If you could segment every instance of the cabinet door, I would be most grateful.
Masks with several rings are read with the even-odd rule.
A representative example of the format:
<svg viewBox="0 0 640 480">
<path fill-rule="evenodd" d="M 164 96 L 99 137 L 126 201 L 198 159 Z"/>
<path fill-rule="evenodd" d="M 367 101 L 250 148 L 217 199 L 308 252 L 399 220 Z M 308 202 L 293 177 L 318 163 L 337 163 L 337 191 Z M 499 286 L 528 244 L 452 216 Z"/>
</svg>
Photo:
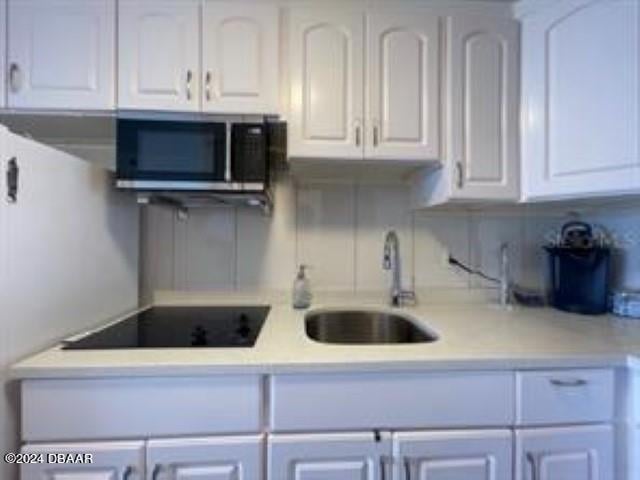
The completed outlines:
<svg viewBox="0 0 640 480">
<path fill-rule="evenodd" d="M 385 462 L 391 453 L 391 440 L 386 434 L 376 443 L 373 433 L 345 433 L 341 434 L 279 435 L 269 436 L 268 455 L 268 475 L 270 479 L 287 480 L 376 480 L 382 477 L 381 468 L 387 468 L 389 464 Z"/>
<path fill-rule="evenodd" d="M 302 7 L 292 9 L 290 17 L 290 115 L 289 154 L 294 157 L 352 158 L 361 159 L 363 155 L 363 85 L 364 79 L 363 65 L 364 19 L 361 11 L 326 10 Z"/>
<path fill-rule="evenodd" d="M 167 480 L 199 480 L 203 479 L 212 480 L 259 480 L 262 476 L 262 461 L 263 439 L 261 435 L 236 437 L 216 437 L 183 439 L 149 440 L 147 446 L 147 467 L 152 477 Z"/>
<path fill-rule="evenodd" d="M 199 77 L 200 37 L 200 14 L 199 3 L 195 0 L 121 0 L 119 4 L 119 57 L 118 106 L 122 109 L 178 110 L 189 111 L 198 110 L 200 101 Z"/>
<path fill-rule="evenodd" d="M 586 426 L 549 429 L 541 429 L 521 430 L 516 432 L 516 480 L 566 480 L 570 479 L 591 480 L 614 479 L 613 435 L 612 426 Z"/>
<path fill-rule="evenodd" d="M 21 108 L 101 109 L 114 109 L 115 93 L 115 0 L 22 0 L 9 3 L 8 14 L 8 103 L 10 107 Z"/>
<path fill-rule="evenodd" d="M 404 432 L 394 434 L 394 453 L 404 476 L 397 477 L 413 480 L 510 480 L 512 475 L 512 435 L 510 431 L 504 430 L 488 431 Z"/>
<path fill-rule="evenodd" d="M 635 0 L 572 0 L 561 2 L 525 18 L 523 25 L 523 179 L 524 197 L 528 199 L 590 196 L 638 191 L 640 187 L 640 156 L 638 112 L 640 59 L 639 48 L 640 3 Z"/>
<path fill-rule="evenodd" d="M 402 160 L 417 160 L 438 159 L 440 154 L 440 46 L 439 17 L 425 10 L 408 11 L 404 13 L 372 13 L 367 16 L 367 67 L 366 88 L 367 92 L 365 157 Z"/>
<path fill-rule="evenodd" d="M 447 67 L 448 89 L 447 99 L 449 127 L 447 165 L 452 171 L 450 176 L 452 196 L 456 198 L 487 200 L 517 200 L 519 193 L 518 109 L 519 95 L 519 26 L 517 21 L 507 18 L 457 15 L 447 19 Z"/>
<path fill-rule="evenodd" d="M 25 464 L 21 465 L 20 476 L 21 480 L 119 480 L 125 478 L 144 479 L 144 441 L 130 441 L 128 442 L 73 443 L 55 444 L 28 444 L 22 448 L 23 453 L 43 454 L 44 463 Z M 49 455 L 60 454 L 81 455 L 73 458 L 81 462 L 73 462 L 55 463 L 47 460 Z"/>
<path fill-rule="evenodd" d="M 278 109 L 279 35 L 279 20 L 278 7 L 274 5 L 217 1 L 211 0 L 204 3 L 202 57 L 203 110 L 213 112 L 236 113 L 276 113 Z"/>
</svg>

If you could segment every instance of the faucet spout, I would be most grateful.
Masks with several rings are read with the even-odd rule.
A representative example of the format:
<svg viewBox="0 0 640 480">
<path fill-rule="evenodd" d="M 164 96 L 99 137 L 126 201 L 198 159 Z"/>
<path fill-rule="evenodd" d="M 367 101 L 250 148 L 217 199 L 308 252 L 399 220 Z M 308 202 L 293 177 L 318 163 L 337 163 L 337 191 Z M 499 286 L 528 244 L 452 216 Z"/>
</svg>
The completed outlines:
<svg viewBox="0 0 640 480">
<path fill-rule="evenodd" d="M 401 274 L 400 245 L 399 238 L 395 230 L 389 230 L 385 237 L 383 256 L 383 269 L 392 271 L 392 281 L 390 291 L 390 304 L 393 306 L 401 306 L 404 299 L 410 299 L 415 301 L 415 293 L 412 291 L 404 291 L 401 286 Z"/>
</svg>

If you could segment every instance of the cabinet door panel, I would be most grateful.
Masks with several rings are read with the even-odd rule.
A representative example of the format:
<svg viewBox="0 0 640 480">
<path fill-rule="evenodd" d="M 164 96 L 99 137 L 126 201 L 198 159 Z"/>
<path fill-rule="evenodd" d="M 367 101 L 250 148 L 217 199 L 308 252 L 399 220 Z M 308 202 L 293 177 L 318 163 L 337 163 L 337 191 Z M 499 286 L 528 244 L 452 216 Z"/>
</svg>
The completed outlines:
<svg viewBox="0 0 640 480">
<path fill-rule="evenodd" d="M 368 86 L 366 151 L 366 158 L 391 158 L 399 160 L 421 160 L 439 158 L 440 91 L 439 84 L 439 18 L 433 14 L 421 11 L 400 14 L 382 13 L 368 15 L 367 41 L 368 73 L 366 80 Z"/>
<path fill-rule="evenodd" d="M 191 438 L 184 439 L 169 439 L 149 440 L 147 446 L 147 466 L 149 471 L 158 473 L 163 480 L 256 480 L 261 478 L 263 438 L 260 434 L 252 436 Z"/>
<path fill-rule="evenodd" d="M 75 0 L 25 0 L 9 4 L 9 30 L 8 53 L 10 69 L 8 88 L 8 102 L 10 107 L 82 109 L 109 109 L 114 107 L 115 77 L 114 72 L 115 52 L 115 0 L 97 0 L 90 2 L 82 2 Z"/>
<path fill-rule="evenodd" d="M 576 427 L 523 430 L 516 432 L 516 480 L 565 480 L 570 479 L 595 480 L 614 479 L 613 438 L 612 426 L 588 426 L 586 427 Z"/>
<path fill-rule="evenodd" d="M 269 436 L 268 470 L 269 478 L 281 480 L 372 480 L 380 478 L 382 459 L 391 453 L 390 438 L 383 437 L 381 441 L 376 442 L 372 433 L 346 433 L 340 434 L 278 435 Z"/>
<path fill-rule="evenodd" d="M 207 1 L 204 9 L 202 62 L 203 68 L 203 109 L 207 111 L 219 111 L 229 113 L 277 113 L 278 93 L 279 50 L 278 35 L 278 6 L 247 3 Z"/>
<path fill-rule="evenodd" d="M 45 458 L 45 463 L 26 464 L 21 466 L 21 480 L 119 480 L 126 477 L 126 473 L 135 478 L 144 478 L 144 441 L 135 442 L 116 442 L 57 444 L 39 444 L 27 445 L 21 450 L 25 453 L 34 453 L 43 454 Z M 82 454 L 91 455 L 91 462 L 83 463 L 46 463 L 47 454 L 59 454 Z"/>
<path fill-rule="evenodd" d="M 510 431 L 451 431 L 429 432 L 405 432 L 394 434 L 394 452 L 399 460 L 405 475 L 415 480 L 510 480 L 512 472 L 512 436 Z"/>
<path fill-rule="evenodd" d="M 290 31 L 291 63 L 290 67 L 291 109 L 289 148 L 291 156 L 311 157 L 362 158 L 363 74 L 363 16 L 357 12 L 330 13 L 303 8 L 293 10 L 291 14 Z"/>
<path fill-rule="evenodd" d="M 448 18 L 448 74 L 450 90 L 448 97 L 448 107 L 450 119 L 449 154 L 448 163 L 454 171 L 452 189 L 454 196 L 465 198 L 517 200 L 519 192 L 518 116 L 519 50 L 519 27 L 515 20 L 462 15 Z"/>
<path fill-rule="evenodd" d="M 199 95 L 200 71 L 199 66 L 200 22 L 199 3 L 193 0 L 122 0 L 119 5 L 119 108 L 135 109 L 182 110 L 199 110 Z"/>
<path fill-rule="evenodd" d="M 638 114 L 639 106 L 639 47 L 640 3 L 630 0 L 573 0 L 544 10 L 525 20 L 523 40 L 526 47 L 523 65 L 523 105 L 525 109 L 523 139 L 524 167 L 527 173 L 524 179 L 525 198 L 579 197 L 635 191 L 640 187 L 640 154 Z"/>
</svg>

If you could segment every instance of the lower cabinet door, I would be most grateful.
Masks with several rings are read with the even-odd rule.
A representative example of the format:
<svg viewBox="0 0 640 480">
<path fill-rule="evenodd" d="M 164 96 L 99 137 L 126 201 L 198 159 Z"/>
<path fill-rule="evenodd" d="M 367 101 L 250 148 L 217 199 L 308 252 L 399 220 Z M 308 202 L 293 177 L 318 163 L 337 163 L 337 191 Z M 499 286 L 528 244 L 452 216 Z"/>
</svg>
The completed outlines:
<svg viewBox="0 0 640 480">
<path fill-rule="evenodd" d="M 613 430 L 611 426 L 583 426 L 560 428 L 524 429 L 516 432 L 516 480 L 605 480 L 614 478 Z"/>
<path fill-rule="evenodd" d="M 512 433 L 507 430 L 461 431 L 413 432 L 401 432 L 393 435 L 396 474 L 393 478 L 405 480 L 511 480 L 513 456 L 512 447 Z"/>
<path fill-rule="evenodd" d="M 27 444 L 22 449 L 22 453 L 29 455 L 29 460 L 38 463 L 27 463 L 21 465 L 20 476 L 21 480 L 105 480 L 138 479 L 144 478 L 144 441 L 129 441 L 127 442 L 101 442 L 42 444 Z"/>
<path fill-rule="evenodd" d="M 262 476 L 262 461 L 263 439 L 262 434 L 253 436 L 188 438 L 150 440 L 147 444 L 147 466 L 149 479 L 160 480 L 260 480 Z"/>
<path fill-rule="evenodd" d="M 315 434 L 291 434 L 273 435 L 269 436 L 268 459 L 268 478 L 274 480 L 368 480 L 391 479 L 390 472 L 391 439 L 389 434 L 383 434 L 377 438 L 372 432 L 364 433 Z"/>
</svg>

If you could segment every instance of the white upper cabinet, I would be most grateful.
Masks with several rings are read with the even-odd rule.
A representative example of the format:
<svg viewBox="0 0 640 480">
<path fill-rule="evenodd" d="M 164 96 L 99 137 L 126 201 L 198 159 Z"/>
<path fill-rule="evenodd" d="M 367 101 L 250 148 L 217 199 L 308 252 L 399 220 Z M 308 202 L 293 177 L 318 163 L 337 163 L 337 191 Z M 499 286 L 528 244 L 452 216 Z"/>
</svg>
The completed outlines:
<svg viewBox="0 0 640 480">
<path fill-rule="evenodd" d="M 523 173 L 524 199 L 540 199 L 591 196 L 640 191 L 640 159 L 638 111 L 639 99 L 639 46 L 640 4 L 635 0 L 570 0 L 556 3 L 523 19 Z"/>
<path fill-rule="evenodd" d="M 383 478 L 391 478 L 390 465 L 391 446 L 389 437 L 376 442 L 373 433 L 340 433 L 330 434 L 273 435 L 269 437 L 268 456 L 268 479 L 279 480 L 377 480 Z M 385 472 L 380 471 L 384 468 Z"/>
<path fill-rule="evenodd" d="M 120 109 L 138 109 L 196 111 L 200 109 L 200 3 L 196 0 L 121 0 L 119 4 L 119 50 L 118 105 Z"/>
<path fill-rule="evenodd" d="M 516 432 L 516 471 L 515 480 L 565 480 L 569 479 L 592 480 L 614 479 L 614 450 L 613 429 L 609 424 L 599 426 L 582 426 L 548 429 L 533 429 L 529 431 L 525 430 Z"/>
<path fill-rule="evenodd" d="M 394 434 L 394 448 L 404 475 L 400 477 L 412 480 L 512 480 L 512 435 L 509 430 L 481 431 L 460 431 L 418 432 L 405 432 Z"/>
<path fill-rule="evenodd" d="M 294 157 L 347 158 L 362 158 L 364 127 L 363 115 L 364 57 L 363 49 L 364 37 L 364 19 L 361 11 L 318 9 L 300 7 L 291 9 L 289 46 L 290 52 L 290 85 L 289 154 Z"/>
<path fill-rule="evenodd" d="M 189 438 L 149 440 L 147 444 L 146 462 L 148 473 L 147 478 L 170 480 L 257 480 L 262 479 L 262 460 L 263 438 L 260 434 L 255 436 L 229 437 Z"/>
<path fill-rule="evenodd" d="M 447 99 L 449 124 L 447 166 L 453 170 L 451 178 L 452 196 L 469 199 L 517 200 L 519 196 L 518 106 L 519 82 L 519 22 L 506 18 L 457 15 L 447 19 L 447 42 L 448 46 L 447 65 L 448 89 Z"/>
<path fill-rule="evenodd" d="M 42 463 L 25 464 L 21 465 L 20 474 L 20 480 L 99 480 L 142 479 L 144 472 L 144 441 L 130 441 L 128 442 L 93 442 L 26 445 L 21 451 L 28 454 L 43 454 L 46 460 Z M 46 461 L 47 454 L 84 454 L 91 455 L 91 462 L 85 462 L 53 464 Z"/>
<path fill-rule="evenodd" d="M 440 154 L 440 81 L 440 44 L 439 17 L 423 9 L 414 11 L 410 8 L 402 13 L 384 12 L 367 14 L 367 74 L 365 84 L 367 93 L 366 112 L 365 157 L 386 159 L 413 160 L 438 159 Z"/>
<path fill-rule="evenodd" d="M 519 73 L 520 33 L 518 21 L 505 17 L 457 14 L 446 18 L 446 114 L 445 135 L 447 147 L 442 169 L 424 169 L 413 177 L 412 192 L 414 206 L 421 207 L 446 203 L 484 201 L 517 201 L 519 197 L 520 172 L 519 165 Z"/>
<path fill-rule="evenodd" d="M 202 76 L 203 94 L 202 107 L 203 111 L 233 113 L 274 113 L 278 112 L 279 54 L 279 13 L 276 5 L 208 0 L 204 5 L 202 41 Z"/>
<path fill-rule="evenodd" d="M 115 108 L 115 0 L 21 0 L 8 2 L 8 59 L 7 64 L 8 106 L 14 108 L 93 109 L 101 110 Z"/>
</svg>

